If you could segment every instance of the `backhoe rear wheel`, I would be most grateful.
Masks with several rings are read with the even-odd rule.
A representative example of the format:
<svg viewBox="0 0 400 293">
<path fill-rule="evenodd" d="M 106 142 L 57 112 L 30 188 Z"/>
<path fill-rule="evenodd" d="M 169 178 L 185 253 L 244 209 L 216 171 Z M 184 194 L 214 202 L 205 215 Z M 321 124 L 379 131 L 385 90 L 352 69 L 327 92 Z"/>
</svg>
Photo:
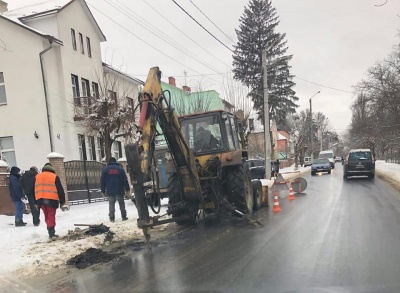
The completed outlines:
<svg viewBox="0 0 400 293">
<path fill-rule="evenodd" d="M 180 184 L 177 173 L 171 173 L 168 180 L 168 186 L 167 184 L 169 203 L 169 207 L 173 207 L 181 202 L 181 191 Z M 190 220 L 182 221 L 175 222 L 179 225 L 188 225 L 195 224 L 198 211 L 198 205 L 192 204 L 187 207 L 186 209 L 182 210 L 172 213 L 172 217 L 175 218 L 180 217 L 186 215 L 190 215 Z"/>
<path fill-rule="evenodd" d="M 236 207 L 240 211 L 247 214 L 251 214 L 253 210 L 254 204 L 253 191 L 251 179 L 250 174 L 248 167 L 243 165 L 240 165 L 229 168 L 226 172 L 226 186 L 227 196 Z"/>
</svg>

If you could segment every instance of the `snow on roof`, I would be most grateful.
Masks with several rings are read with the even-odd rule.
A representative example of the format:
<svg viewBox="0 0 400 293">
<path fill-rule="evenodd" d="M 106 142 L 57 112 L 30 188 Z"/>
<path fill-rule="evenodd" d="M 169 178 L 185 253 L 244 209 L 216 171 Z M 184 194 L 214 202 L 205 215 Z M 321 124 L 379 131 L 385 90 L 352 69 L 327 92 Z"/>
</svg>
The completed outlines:
<svg viewBox="0 0 400 293">
<path fill-rule="evenodd" d="M 103 67 L 123 76 L 124 76 L 136 82 L 141 85 L 144 85 L 145 83 L 145 82 L 129 75 L 116 69 L 110 65 L 106 63 L 102 62 Z"/>
<path fill-rule="evenodd" d="M 30 18 L 38 17 L 52 14 L 57 13 L 76 0 L 49 0 L 47 1 L 43 1 L 39 3 L 21 7 L 16 9 L 5 12 L 0 15 L 30 30 L 43 36 L 48 36 L 48 34 L 42 32 L 25 25 L 21 22 Z M 106 40 L 105 36 L 101 30 L 97 22 L 86 3 L 85 0 L 82 0 L 83 6 L 86 13 L 97 30 L 102 41 Z M 62 44 L 62 41 L 56 40 L 58 43 Z"/>
<path fill-rule="evenodd" d="M 287 140 L 287 138 L 280 133 L 278 131 L 278 140 Z"/>
<path fill-rule="evenodd" d="M 5 161 L 1 160 L 0 161 L 0 167 L 8 167 L 8 165 Z"/>
<path fill-rule="evenodd" d="M 65 6 L 75 0 L 47 0 L 49 1 L 45 1 L 38 3 L 26 6 L 21 7 L 13 10 L 11 10 L 3 14 L 7 17 L 11 16 L 20 18 L 38 14 L 40 14 L 52 11 L 57 12 L 63 8 Z"/>
</svg>

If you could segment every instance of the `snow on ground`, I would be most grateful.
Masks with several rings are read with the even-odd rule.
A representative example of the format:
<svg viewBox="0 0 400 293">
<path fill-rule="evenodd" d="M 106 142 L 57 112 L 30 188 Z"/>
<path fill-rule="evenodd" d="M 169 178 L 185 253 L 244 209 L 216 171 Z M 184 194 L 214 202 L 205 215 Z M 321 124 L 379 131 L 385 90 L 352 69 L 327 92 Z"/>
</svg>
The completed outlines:
<svg viewBox="0 0 400 293">
<path fill-rule="evenodd" d="M 387 181 L 393 185 L 398 189 L 400 189 L 400 164 L 390 163 L 386 163 L 385 161 L 377 160 L 375 164 L 375 168 L 376 174 L 386 181 Z"/>
<path fill-rule="evenodd" d="M 105 234 L 98 235 L 76 240 L 64 240 L 60 239 L 53 241 L 49 241 L 47 230 L 43 214 L 41 214 L 41 225 L 38 227 L 33 226 L 32 219 L 32 215 L 24 215 L 24 221 L 28 223 L 26 227 L 14 227 L 14 217 L 8 216 L 0 215 L 0 224 L 2 237 L 0 237 L 0 258 L 1 262 L 0 271 L 0 286 L 1 284 L 1 276 L 7 276 L 8 274 L 20 277 L 29 277 L 40 274 L 43 275 L 49 273 L 52 269 L 65 267 L 65 261 L 91 247 L 98 248 L 103 245 Z M 71 205 L 69 211 L 62 212 L 59 208 L 57 211 L 56 218 L 56 233 L 61 237 L 66 235 L 69 230 L 75 230 L 74 224 L 103 224 L 110 227 L 110 230 L 115 233 L 113 242 L 118 242 L 135 238 L 142 237 L 142 232 L 137 227 L 136 221 L 137 217 L 137 209 L 131 200 L 125 200 L 128 220 L 122 222 L 118 204 L 116 202 L 116 223 L 110 223 L 108 216 L 108 201 L 89 204 L 77 205 Z M 162 207 L 162 213 L 166 208 Z M 83 229 L 87 227 L 79 227 Z"/>
</svg>

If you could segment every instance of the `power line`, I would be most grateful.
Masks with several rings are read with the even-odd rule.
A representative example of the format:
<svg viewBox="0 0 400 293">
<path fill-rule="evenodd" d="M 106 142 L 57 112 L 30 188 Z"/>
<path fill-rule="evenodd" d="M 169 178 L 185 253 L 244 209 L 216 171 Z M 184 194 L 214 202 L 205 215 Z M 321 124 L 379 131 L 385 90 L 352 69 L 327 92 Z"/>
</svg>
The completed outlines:
<svg viewBox="0 0 400 293">
<path fill-rule="evenodd" d="M 218 71 L 213 68 L 206 63 L 206 61 L 198 57 L 199 60 L 188 50 L 180 44 L 175 41 L 176 45 L 171 41 L 167 38 L 161 34 L 161 36 L 157 31 L 158 29 L 134 12 L 128 7 L 122 4 L 117 0 L 116 0 L 123 8 L 113 5 L 115 4 L 108 2 L 110 1 L 105 0 L 105 2 L 123 14 L 143 28 L 151 33 L 160 39 L 173 47 L 177 50 L 188 56 L 188 57 L 213 71 L 217 73 Z M 137 21 L 133 16 L 136 16 L 141 22 Z M 134 15 L 130 13 L 125 11 L 126 9 L 132 12 Z M 145 25 L 141 24 L 142 21 Z M 170 39 L 173 40 L 173 38 Z"/>
<path fill-rule="evenodd" d="M 159 15 L 169 23 L 176 29 L 186 37 L 201 48 L 211 56 L 222 63 L 223 64 L 229 67 L 230 65 L 227 64 L 205 48 L 200 44 L 189 36 L 178 27 L 174 24 L 166 17 L 150 4 L 145 0 L 141 0 L 146 4 Z"/>
<path fill-rule="evenodd" d="M 214 26 L 230 40 L 233 42 L 236 42 L 233 40 L 224 32 L 207 16 L 192 0 L 189 0 L 197 10 L 199 10 L 201 14 L 203 14 Z"/>
<path fill-rule="evenodd" d="M 128 29 L 98 9 L 89 3 L 86 3 L 90 6 L 104 16 L 132 35 L 146 44 L 152 48 L 166 57 L 179 64 L 201 75 L 201 73 L 189 67 L 181 62 L 166 54 L 145 40 L 138 36 Z M 220 83 L 220 82 L 210 78 L 212 80 L 216 82 Z"/>
<path fill-rule="evenodd" d="M 176 5 L 186 14 L 202 28 L 216 40 L 225 47 L 232 52 L 234 52 L 233 50 L 226 45 L 215 36 L 200 23 L 193 17 L 182 7 L 174 0 L 171 1 Z"/>
<path fill-rule="evenodd" d="M 343 92 L 350 93 L 354 94 L 355 93 L 350 91 L 344 90 L 343 90 L 327 86 L 323 85 L 310 81 L 306 80 L 296 76 L 293 77 L 300 80 L 301 80 L 305 82 L 320 86 L 326 88 L 328 88 L 334 90 Z"/>
</svg>

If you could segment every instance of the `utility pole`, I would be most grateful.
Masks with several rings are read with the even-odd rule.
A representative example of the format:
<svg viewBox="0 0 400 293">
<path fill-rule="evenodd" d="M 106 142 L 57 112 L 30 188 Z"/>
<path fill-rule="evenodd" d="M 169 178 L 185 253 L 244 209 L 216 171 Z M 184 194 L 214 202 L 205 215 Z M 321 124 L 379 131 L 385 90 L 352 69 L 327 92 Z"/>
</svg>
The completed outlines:
<svg viewBox="0 0 400 293">
<path fill-rule="evenodd" d="M 310 105 L 310 154 L 312 160 L 313 158 L 313 141 L 312 124 L 312 101 L 310 97 L 309 101 Z"/>
<path fill-rule="evenodd" d="M 313 141 L 312 124 L 312 98 L 319 93 L 321 92 L 319 90 L 318 92 L 314 94 L 314 95 L 310 97 L 309 101 L 310 105 L 310 142 L 311 153 L 310 155 L 312 160 L 314 158 L 313 153 Z"/>
<path fill-rule="evenodd" d="M 262 54 L 263 85 L 264 91 L 264 123 L 265 145 L 265 175 L 266 179 L 270 179 L 271 177 L 271 147 L 270 130 L 269 121 L 270 123 L 269 114 L 269 99 L 268 94 L 267 71 L 267 54 L 265 49 Z"/>
</svg>

